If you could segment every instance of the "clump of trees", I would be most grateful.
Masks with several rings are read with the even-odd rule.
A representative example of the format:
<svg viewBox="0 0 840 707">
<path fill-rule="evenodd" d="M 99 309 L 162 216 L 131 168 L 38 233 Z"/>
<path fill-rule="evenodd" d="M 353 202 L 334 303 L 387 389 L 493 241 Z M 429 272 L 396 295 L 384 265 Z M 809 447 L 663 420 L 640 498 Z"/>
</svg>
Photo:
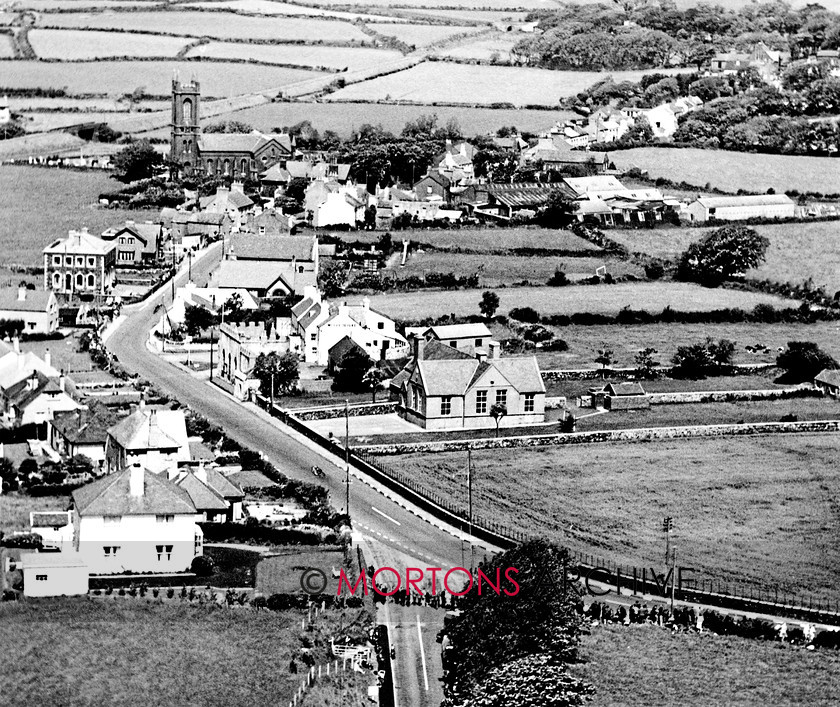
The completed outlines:
<svg viewBox="0 0 840 707">
<path fill-rule="evenodd" d="M 727 339 L 721 339 L 716 342 L 709 337 L 704 342 L 678 347 L 672 359 L 673 367 L 672 376 L 676 378 L 701 379 L 711 376 L 722 375 L 729 371 L 735 351 L 735 343 Z"/>
<path fill-rule="evenodd" d="M 298 358 L 295 354 L 290 352 L 279 355 L 273 352 L 267 354 L 263 353 L 258 356 L 254 365 L 253 374 L 260 382 L 260 393 L 265 396 L 288 394 L 296 389 L 299 378 Z"/>
<path fill-rule="evenodd" d="M 148 140 L 140 140 L 128 145 L 119 152 L 115 154 L 112 160 L 112 164 L 114 171 L 112 176 L 119 181 L 126 183 L 154 177 L 164 164 L 163 155 L 157 151 Z"/>
<path fill-rule="evenodd" d="M 725 226 L 710 233 L 701 240 L 691 244 L 681 257 L 678 266 L 677 275 L 680 279 L 698 282 L 704 285 L 714 287 L 737 275 L 742 275 L 761 264 L 764 260 L 769 243 L 767 238 L 759 234 L 753 229 L 741 226 Z"/>
<path fill-rule="evenodd" d="M 778 367 L 784 370 L 783 378 L 790 382 L 799 382 L 812 381 L 816 375 L 825 369 L 838 369 L 838 363 L 831 355 L 824 351 L 815 342 L 797 341 L 790 341 L 787 345 L 786 349 L 779 354 L 776 361 Z"/>
</svg>

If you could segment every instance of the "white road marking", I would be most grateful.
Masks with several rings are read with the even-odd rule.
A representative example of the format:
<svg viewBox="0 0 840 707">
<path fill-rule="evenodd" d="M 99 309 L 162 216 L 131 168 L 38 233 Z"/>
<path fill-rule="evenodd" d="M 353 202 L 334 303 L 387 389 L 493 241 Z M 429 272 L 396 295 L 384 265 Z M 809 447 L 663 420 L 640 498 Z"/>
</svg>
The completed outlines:
<svg viewBox="0 0 840 707">
<path fill-rule="evenodd" d="M 425 689 L 427 692 L 429 689 L 429 685 L 428 676 L 425 653 L 423 642 L 422 629 L 419 614 L 417 616 L 417 623 L 418 637 L 420 648 L 421 660 L 422 664 Z"/>
<path fill-rule="evenodd" d="M 398 526 L 401 526 L 401 523 L 383 512 L 375 507 L 371 506 L 372 510 L 380 515 Z"/>
</svg>

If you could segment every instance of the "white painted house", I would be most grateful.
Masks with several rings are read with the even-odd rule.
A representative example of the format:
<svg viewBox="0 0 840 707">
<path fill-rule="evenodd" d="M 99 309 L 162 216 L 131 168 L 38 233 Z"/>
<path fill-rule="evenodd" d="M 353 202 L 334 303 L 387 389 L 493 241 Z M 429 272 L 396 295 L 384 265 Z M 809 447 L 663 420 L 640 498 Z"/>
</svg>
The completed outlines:
<svg viewBox="0 0 840 707">
<path fill-rule="evenodd" d="M 148 472 L 138 463 L 123 470 L 95 481 L 74 491 L 72 495 L 74 535 L 74 546 L 93 574 L 110 574 L 150 572 L 169 573 L 189 570 L 193 559 L 203 553 L 203 534 L 197 522 L 200 518 L 187 492 L 162 475 Z"/>
<path fill-rule="evenodd" d="M 788 219 L 795 217 L 795 204 L 786 194 L 764 194 L 760 195 L 726 196 L 718 197 L 699 197 L 688 205 L 687 212 L 692 222 L 729 221 L 743 220 L 754 218 Z"/>
<path fill-rule="evenodd" d="M 23 331 L 27 333 L 48 334 L 57 330 L 59 323 L 59 311 L 56 296 L 51 290 L 29 290 L 24 287 L 5 287 L 0 289 L 0 320 L 19 320 L 23 322 Z"/>
<path fill-rule="evenodd" d="M 146 407 L 142 402 L 140 408 L 108 430 L 108 438 L 106 444 L 106 473 L 111 474 L 122 470 L 135 464 L 140 464 L 145 468 L 155 473 L 168 472 L 191 459 L 184 415 L 182 410 L 169 410 Z"/>
</svg>

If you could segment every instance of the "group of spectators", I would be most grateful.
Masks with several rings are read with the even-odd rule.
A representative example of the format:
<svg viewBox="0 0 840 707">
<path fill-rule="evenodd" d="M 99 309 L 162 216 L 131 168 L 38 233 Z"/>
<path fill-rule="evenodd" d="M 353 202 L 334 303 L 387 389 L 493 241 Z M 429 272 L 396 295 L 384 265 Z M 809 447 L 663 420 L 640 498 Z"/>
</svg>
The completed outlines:
<svg viewBox="0 0 840 707">
<path fill-rule="evenodd" d="M 436 594 L 432 594 L 428 590 L 423 593 L 413 592 L 407 593 L 403 588 L 388 597 L 384 594 L 394 590 L 384 585 L 377 584 L 377 590 L 373 592 L 374 602 L 384 603 L 389 600 L 400 606 L 424 606 L 436 609 L 454 610 L 459 608 L 462 598 L 456 595 L 450 594 L 443 590 Z"/>
</svg>

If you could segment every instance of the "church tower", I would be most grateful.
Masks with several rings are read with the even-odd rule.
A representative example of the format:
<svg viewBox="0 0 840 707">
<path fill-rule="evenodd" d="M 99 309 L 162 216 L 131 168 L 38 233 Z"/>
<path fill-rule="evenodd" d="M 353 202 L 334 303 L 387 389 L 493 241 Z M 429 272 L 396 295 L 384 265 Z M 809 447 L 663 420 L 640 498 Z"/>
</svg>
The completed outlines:
<svg viewBox="0 0 840 707">
<path fill-rule="evenodd" d="M 176 72 L 172 84 L 172 110 L 170 158 L 173 163 L 179 165 L 180 173 L 191 174 L 196 168 L 200 170 L 198 141 L 200 137 L 200 86 L 194 75 L 189 83 L 181 83 Z"/>
</svg>

